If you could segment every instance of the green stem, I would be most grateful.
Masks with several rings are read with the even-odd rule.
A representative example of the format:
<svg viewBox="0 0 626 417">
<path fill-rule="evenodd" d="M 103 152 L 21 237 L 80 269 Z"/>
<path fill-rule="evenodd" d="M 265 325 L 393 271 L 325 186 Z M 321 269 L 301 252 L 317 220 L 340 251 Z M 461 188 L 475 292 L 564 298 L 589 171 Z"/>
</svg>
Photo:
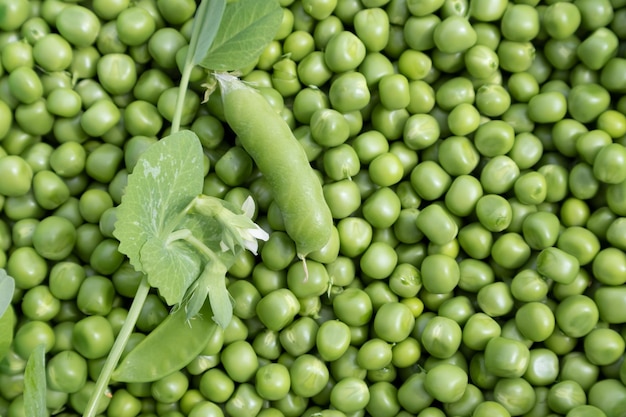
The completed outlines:
<svg viewBox="0 0 626 417">
<path fill-rule="evenodd" d="M 119 361 L 123 351 L 134 328 L 151 287 L 148 283 L 147 278 L 144 276 L 138 288 L 128 313 L 128 315 L 115 341 L 96 382 L 96 385 L 87 405 L 84 417 L 95 417 L 99 403 L 107 388 L 113 372 Z"/>
<path fill-rule="evenodd" d="M 195 21 L 193 26 L 189 44 L 187 51 L 179 85 L 179 89 L 177 98 L 175 111 L 173 117 L 171 128 L 171 134 L 175 133 L 179 131 L 184 105 L 185 96 L 192 70 L 194 69 L 193 59 L 196 52 L 198 41 L 202 27 L 201 22 Z M 207 8 L 207 0 L 202 0 L 196 14 L 195 19 L 202 18 L 205 14 L 204 10 Z"/>
<path fill-rule="evenodd" d="M 168 238 L 167 244 L 179 240 L 184 240 L 203 255 L 205 256 L 208 261 L 222 263 L 222 262 L 212 249 L 208 247 L 200 240 L 194 236 L 192 232 L 188 229 L 179 229 L 178 231 L 172 232 Z"/>
<path fill-rule="evenodd" d="M 193 65 L 186 59 L 184 69 L 183 67 L 182 75 L 179 86 L 178 94 L 176 102 L 176 106 L 174 114 L 172 121 L 171 130 L 171 134 L 177 133 L 180 129 L 180 125 L 182 117 L 183 110 L 186 91 L 188 87 L 190 76 L 193 69 Z M 189 57 L 191 51 L 188 51 L 187 56 Z"/>
</svg>

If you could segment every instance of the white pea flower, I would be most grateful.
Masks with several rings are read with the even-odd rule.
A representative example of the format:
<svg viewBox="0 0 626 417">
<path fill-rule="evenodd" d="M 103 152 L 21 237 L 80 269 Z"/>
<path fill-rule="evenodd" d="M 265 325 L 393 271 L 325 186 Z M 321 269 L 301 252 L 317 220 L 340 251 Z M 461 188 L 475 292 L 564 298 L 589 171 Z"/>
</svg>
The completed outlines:
<svg viewBox="0 0 626 417">
<path fill-rule="evenodd" d="M 196 211 L 205 215 L 214 216 L 219 220 L 223 227 L 222 238 L 220 242 L 220 246 L 223 251 L 234 250 L 238 245 L 247 249 L 256 255 L 258 251 L 258 239 L 265 241 L 269 240 L 269 234 L 258 225 L 252 221 L 255 209 L 253 198 L 249 197 L 245 200 L 241 208 L 243 214 L 236 214 L 225 206 L 223 200 L 213 197 L 202 195 L 196 198 L 193 209 Z"/>
</svg>

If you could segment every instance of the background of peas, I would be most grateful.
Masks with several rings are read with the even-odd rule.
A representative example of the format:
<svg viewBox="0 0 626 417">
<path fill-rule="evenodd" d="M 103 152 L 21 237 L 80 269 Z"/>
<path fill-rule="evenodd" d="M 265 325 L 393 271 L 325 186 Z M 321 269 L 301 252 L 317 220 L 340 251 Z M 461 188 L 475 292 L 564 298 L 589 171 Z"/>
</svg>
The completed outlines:
<svg viewBox="0 0 626 417">
<path fill-rule="evenodd" d="M 282 26 L 253 67 L 242 70 L 242 78 L 259 89 L 294 132 L 324 184 L 324 196 L 336 222 L 329 245 L 309 256 L 307 280 L 265 180 L 224 122 L 218 91 L 204 103 L 205 70 L 193 70 L 181 124 L 197 133 L 206 152 L 204 192 L 239 204 L 252 195 L 258 208 L 256 221 L 272 234 L 257 257 L 246 251 L 228 273 L 235 316 L 228 329 L 215 328 L 204 351 L 178 372 L 151 383 L 114 383 L 99 412 L 108 417 L 248 416 L 501 417 L 515 416 L 618 417 L 626 416 L 626 99 L 626 0 L 279 0 L 284 11 Z M 24 366 L 32 350 L 43 342 L 47 353 L 47 404 L 51 415 L 81 415 L 141 278 L 118 251 L 112 232 L 125 183 L 142 151 L 168 132 L 196 2 L 189 0 L 0 0 L 0 266 L 16 279 L 14 343 L 0 365 L 0 417 L 23 416 Z M 169 308 L 155 292 L 149 295 L 126 351 L 136 345 L 168 315 Z M 179 341 L 181 357 L 187 345 L 173 332 L 166 338 Z"/>
</svg>

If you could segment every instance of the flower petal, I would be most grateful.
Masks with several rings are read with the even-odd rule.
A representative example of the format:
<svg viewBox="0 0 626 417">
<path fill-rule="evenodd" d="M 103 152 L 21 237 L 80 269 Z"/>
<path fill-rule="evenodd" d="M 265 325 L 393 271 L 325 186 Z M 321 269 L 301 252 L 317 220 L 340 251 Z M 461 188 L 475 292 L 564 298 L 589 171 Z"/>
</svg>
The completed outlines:
<svg viewBox="0 0 626 417">
<path fill-rule="evenodd" d="M 255 206 L 254 199 L 250 196 L 248 196 L 242 205 L 242 211 L 244 212 L 245 216 L 251 219 L 253 217 L 255 210 Z"/>
<path fill-rule="evenodd" d="M 255 255 L 257 255 L 258 247 L 258 241 L 255 239 L 251 239 L 253 240 L 245 240 L 244 243 L 245 248 L 247 249 Z"/>
<path fill-rule="evenodd" d="M 267 232 L 257 225 L 256 228 L 252 229 L 248 229 L 247 232 L 252 236 L 257 239 L 264 240 L 262 241 L 266 241 L 269 239 L 269 235 Z"/>
</svg>

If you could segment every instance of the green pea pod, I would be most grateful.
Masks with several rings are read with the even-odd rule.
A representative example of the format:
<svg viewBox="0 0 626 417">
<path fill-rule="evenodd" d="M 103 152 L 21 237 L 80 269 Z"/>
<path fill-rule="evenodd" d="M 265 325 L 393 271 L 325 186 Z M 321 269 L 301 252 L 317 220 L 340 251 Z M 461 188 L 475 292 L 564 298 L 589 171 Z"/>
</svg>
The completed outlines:
<svg viewBox="0 0 626 417">
<path fill-rule="evenodd" d="M 320 249 L 331 239 L 333 221 L 331 213 L 324 199 L 322 186 L 309 164 L 306 154 L 283 119 L 274 111 L 263 96 L 231 76 L 220 74 L 218 78 L 221 86 L 225 117 L 228 123 L 238 136 L 244 148 L 252 157 L 260 170 L 267 179 L 273 192 L 275 200 L 283 216 L 287 233 L 294 240 L 299 257 L 304 257 L 310 253 Z"/>
<path fill-rule="evenodd" d="M 213 314 L 209 302 L 205 302 L 199 314 L 188 323 L 185 308 L 180 308 L 173 312 L 133 349 L 122 360 L 113 374 L 112 379 L 121 382 L 150 382 L 158 380 L 188 365 L 194 358 L 200 354 L 217 331 L 221 329 L 212 319 Z"/>
</svg>

